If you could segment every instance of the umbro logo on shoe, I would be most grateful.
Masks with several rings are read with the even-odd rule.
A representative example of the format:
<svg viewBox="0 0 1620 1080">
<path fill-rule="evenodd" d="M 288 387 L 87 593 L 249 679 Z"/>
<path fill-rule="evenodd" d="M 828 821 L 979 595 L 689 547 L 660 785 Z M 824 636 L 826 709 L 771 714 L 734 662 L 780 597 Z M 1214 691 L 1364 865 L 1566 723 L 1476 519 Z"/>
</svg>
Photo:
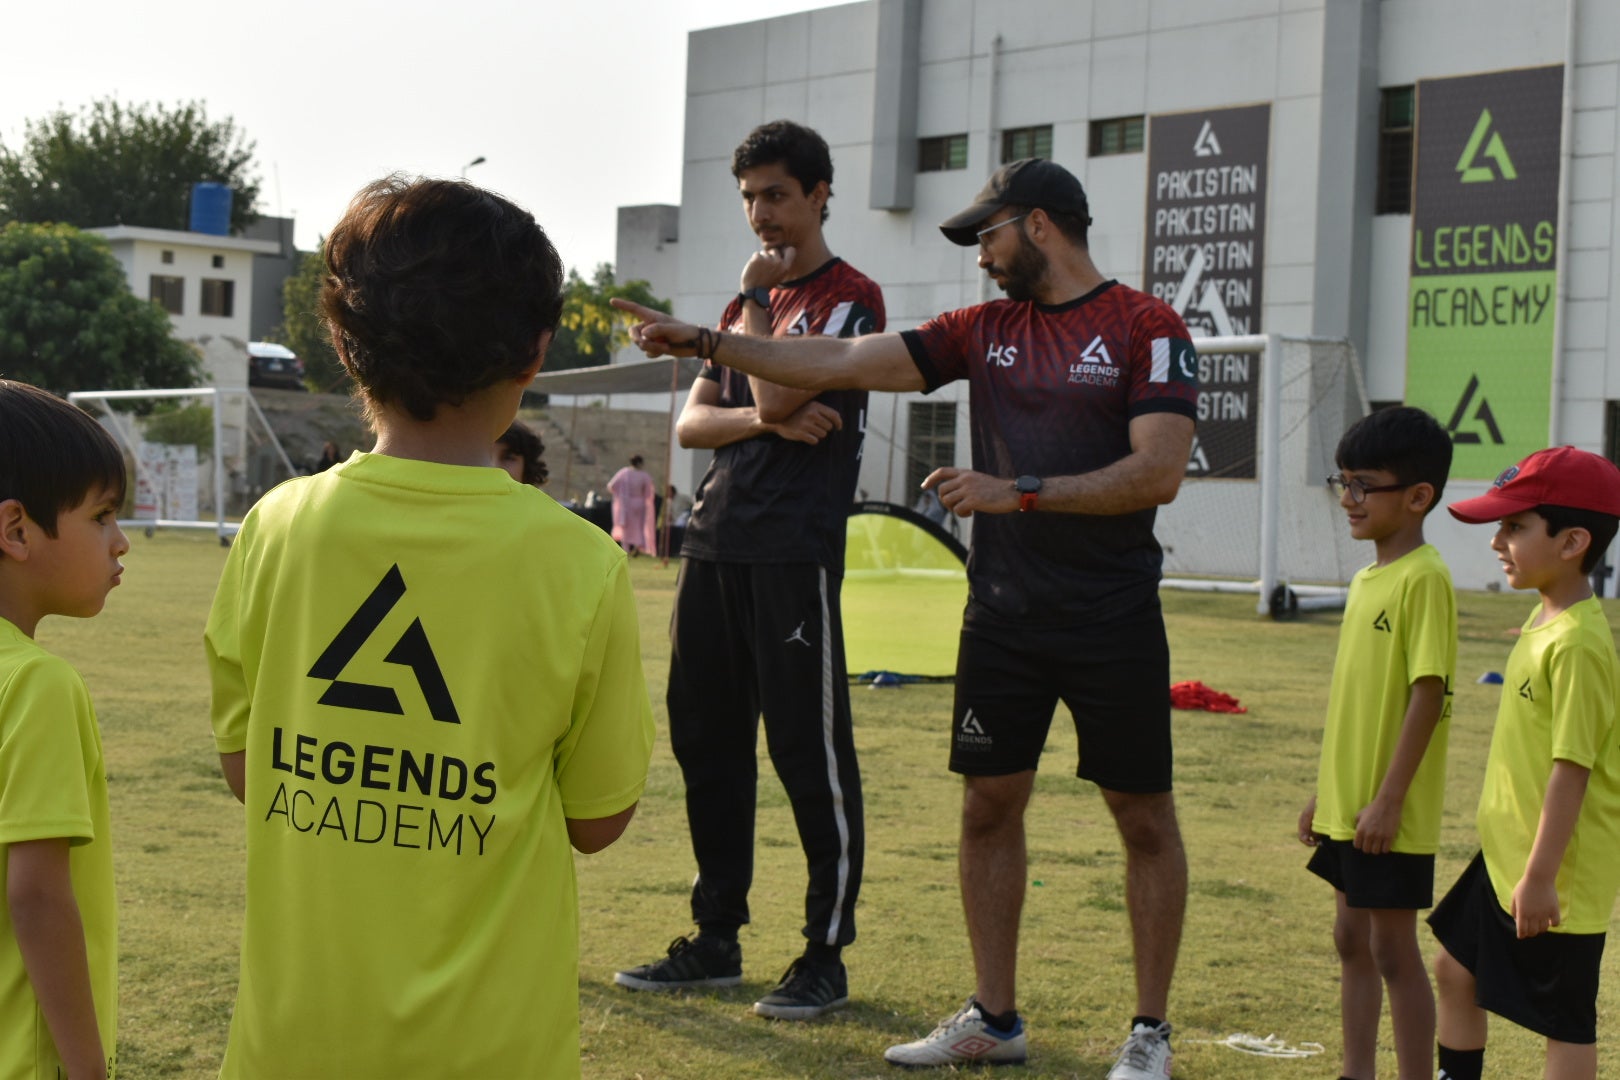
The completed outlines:
<svg viewBox="0 0 1620 1080">
<path fill-rule="evenodd" d="M 1393 632 L 1392 624 L 1388 618 L 1386 611 L 1381 610 L 1377 617 L 1373 621 L 1373 629 L 1392 634 Z"/>
</svg>

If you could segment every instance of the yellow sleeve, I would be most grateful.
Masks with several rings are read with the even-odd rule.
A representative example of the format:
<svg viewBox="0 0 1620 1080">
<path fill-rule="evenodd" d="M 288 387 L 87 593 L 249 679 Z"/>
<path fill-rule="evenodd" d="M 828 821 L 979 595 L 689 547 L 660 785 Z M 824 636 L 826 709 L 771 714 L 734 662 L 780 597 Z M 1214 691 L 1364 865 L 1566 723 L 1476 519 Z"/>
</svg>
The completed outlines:
<svg viewBox="0 0 1620 1080">
<path fill-rule="evenodd" d="M 0 844 L 63 838 L 80 843 L 95 840 L 90 787 L 95 751 L 88 743 L 93 734 L 94 717 L 83 682 L 65 661 L 44 657 L 23 664 L 0 689 Z"/>
<path fill-rule="evenodd" d="M 1408 684 L 1429 675 L 1450 681 L 1454 673 L 1457 643 L 1457 621 L 1454 589 L 1448 575 L 1434 570 L 1415 575 L 1409 582 L 1404 595 L 1404 626 L 1411 628 L 1406 645 L 1406 663 Z"/>
<path fill-rule="evenodd" d="M 569 728 L 557 747 L 556 774 L 564 816 L 575 819 L 602 818 L 620 812 L 639 800 L 645 781 L 654 736 L 650 702 L 641 665 L 638 620 L 626 560 L 621 556 L 614 563 L 586 645 Z"/>
<path fill-rule="evenodd" d="M 240 532 L 231 547 L 213 603 L 205 632 L 205 643 L 211 686 L 211 722 L 218 753 L 232 753 L 245 749 L 251 701 L 243 666 L 240 628 L 243 576 L 246 544 L 244 535 Z"/>
<path fill-rule="evenodd" d="M 1610 675 L 1610 661 L 1591 648 L 1581 644 L 1556 648 L 1549 658 L 1548 677 L 1551 693 L 1551 717 L 1552 756 L 1591 769 L 1609 740 L 1610 731 L 1615 722 L 1616 701 Z"/>
</svg>

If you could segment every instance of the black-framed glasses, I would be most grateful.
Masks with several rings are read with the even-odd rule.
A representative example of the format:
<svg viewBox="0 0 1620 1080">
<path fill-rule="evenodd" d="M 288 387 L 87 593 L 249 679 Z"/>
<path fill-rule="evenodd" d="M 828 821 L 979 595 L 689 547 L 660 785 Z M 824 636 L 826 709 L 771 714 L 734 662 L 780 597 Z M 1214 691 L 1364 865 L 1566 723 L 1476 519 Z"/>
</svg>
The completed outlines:
<svg viewBox="0 0 1620 1080">
<path fill-rule="evenodd" d="M 1373 493 L 1400 491 L 1412 485 L 1408 483 L 1398 483 L 1383 485 L 1367 485 L 1358 478 L 1347 478 L 1342 474 L 1334 474 L 1326 477 L 1326 484 L 1335 498 L 1342 498 L 1343 494 L 1348 491 L 1354 504 L 1359 505 L 1363 504 L 1367 495 Z"/>
<path fill-rule="evenodd" d="M 986 238 L 988 234 L 1002 227 L 1022 220 L 1028 216 L 1028 212 L 1004 220 L 986 228 L 978 231 L 975 235 L 981 248 L 986 244 Z"/>
</svg>

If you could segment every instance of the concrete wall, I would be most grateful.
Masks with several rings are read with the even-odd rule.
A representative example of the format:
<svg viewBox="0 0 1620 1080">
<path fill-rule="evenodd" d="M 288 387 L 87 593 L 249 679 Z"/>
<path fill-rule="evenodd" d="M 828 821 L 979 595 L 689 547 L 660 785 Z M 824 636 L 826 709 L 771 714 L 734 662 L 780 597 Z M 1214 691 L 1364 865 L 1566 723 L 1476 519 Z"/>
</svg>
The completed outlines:
<svg viewBox="0 0 1620 1080">
<path fill-rule="evenodd" d="M 712 323 L 734 291 L 737 272 L 753 247 L 729 172 L 730 151 L 752 126 L 784 115 L 816 127 L 831 145 L 836 172 L 827 235 L 833 250 L 883 284 L 891 331 L 993 295 L 969 251 L 944 242 L 934 224 L 967 204 L 999 161 L 999 132 L 1008 128 L 1052 124 L 1054 158 L 1082 177 L 1093 205 L 1092 251 L 1100 270 L 1134 286 L 1142 282 L 1147 176 L 1145 153 L 1088 158 L 1088 124 L 1097 119 L 1269 102 L 1272 108 L 1262 330 L 1349 337 L 1362 357 L 1368 397 L 1398 401 L 1404 394 L 1410 217 L 1372 214 L 1379 90 L 1424 79 L 1572 61 L 1566 253 L 1559 278 L 1564 324 L 1550 440 L 1602 450 L 1606 404 L 1620 399 L 1620 327 L 1613 326 L 1620 290 L 1617 144 L 1620 140 L 1620 5 L 1610 0 L 1112 0 L 869 0 L 795 15 L 695 32 L 690 38 L 676 313 Z M 914 175 L 907 209 L 873 209 L 874 146 L 899 131 L 926 137 L 968 133 L 969 159 L 965 170 Z M 874 495 L 896 486 L 904 463 L 889 467 L 888 439 L 904 445 L 904 403 L 874 394 L 861 485 Z M 1476 587 L 1500 580 L 1478 531 L 1456 529 L 1437 517 L 1432 525 L 1461 585 Z M 880 207 L 907 203 L 891 152 L 876 161 Z M 880 54 L 888 64 L 915 62 L 915 95 L 889 67 L 879 72 Z M 901 26 L 915 27 L 914 56 L 893 41 Z M 916 115 L 896 120 L 891 110 L 914 100 Z M 959 462 L 967 457 L 965 416 L 959 423 Z M 1457 484 L 1449 494 L 1475 494 L 1480 485 Z"/>
</svg>

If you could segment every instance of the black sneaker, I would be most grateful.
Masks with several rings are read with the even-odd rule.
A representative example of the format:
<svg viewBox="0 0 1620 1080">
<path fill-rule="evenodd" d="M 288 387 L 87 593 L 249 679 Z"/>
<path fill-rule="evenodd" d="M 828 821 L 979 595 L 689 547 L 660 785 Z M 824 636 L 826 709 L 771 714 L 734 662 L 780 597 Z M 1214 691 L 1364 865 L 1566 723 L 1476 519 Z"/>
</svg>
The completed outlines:
<svg viewBox="0 0 1620 1080">
<path fill-rule="evenodd" d="M 700 935 L 695 940 L 682 935 L 672 942 L 665 957 L 652 963 L 616 973 L 615 982 L 619 985 L 634 990 L 668 990 L 697 987 L 731 987 L 741 983 L 741 951 L 739 943 Z"/>
<path fill-rule="evenodd" d="M 756 1015 L 785 1020 L 808 1020 L 848 1004 L 847 975 L 844 964 L 816 965 L 802 956 L 791 963 L 775 990 L 755 1003 L 753 1010 Z"/>
</svg>

